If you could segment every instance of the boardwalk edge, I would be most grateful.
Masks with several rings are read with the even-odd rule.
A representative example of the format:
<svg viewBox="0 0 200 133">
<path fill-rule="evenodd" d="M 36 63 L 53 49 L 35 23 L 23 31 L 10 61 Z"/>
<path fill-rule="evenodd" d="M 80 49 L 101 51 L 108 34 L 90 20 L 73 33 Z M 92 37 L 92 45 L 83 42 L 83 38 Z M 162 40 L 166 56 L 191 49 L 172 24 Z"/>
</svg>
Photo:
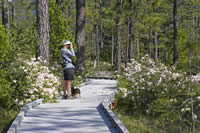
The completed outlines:
<svg viewBox="0 0 200 133">
<path fill-rule="evenodd" d="M 12 123 L 10 127 L 7 132 L 8 133 L 17 133 L 17 130 L 20 126 L 22 122 L 22 121 L 27 114 L 28 111 L 33 108 L 36 107 L 42 103 L 43 99 L 41 98 L 42 99 L 38 99 L 30 103 L 24 105 L 21 110 L 16 117 Z M 78 86 L 76 87 L 81 87 L 87 84 L 88 82 L 88 80 L 85 81 L 81 84 Z"/>
<path fill-rule="evenodd" d="M 8 133 L 16 133 L 18 128 L 19 128 L 22 122 L 22 121 L 26 115 L 29 110 L 33 108 L 39 106 L 37 105 L 41 104 L 43 99 L 38 99 L 30 103 L 24 105 L 23 107 L 14 120 L 11 125 L 7 132 Z"/>
<path fill-rule="evenodd" d="M 114 93 L 113 93 L 105 99 L 100 103 L 100 106 L 104 112 L 111 122 L 114 127 L 120 132 L 118 133 L 129 133 L 129 131 L 127 129 L 118 118 L 109 107 L 109 104 L 112 105 L 112 100 L 114 99 L 115 95 L 117 92 L 116 90 Z"/>
</svg>

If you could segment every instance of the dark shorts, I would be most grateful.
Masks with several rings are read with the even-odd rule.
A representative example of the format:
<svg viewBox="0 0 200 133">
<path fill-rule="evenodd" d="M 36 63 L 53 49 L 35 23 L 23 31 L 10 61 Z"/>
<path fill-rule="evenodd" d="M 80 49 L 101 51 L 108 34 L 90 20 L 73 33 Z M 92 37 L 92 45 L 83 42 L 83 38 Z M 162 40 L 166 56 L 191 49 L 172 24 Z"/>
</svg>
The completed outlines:
<svg viewBox="0 0 200 133">
<path fill-rule="evenodd" d="M 63 70 L 64 76 L 64 80 L 74 80 L 74 68 L 67 68 Z"/>
</svg>

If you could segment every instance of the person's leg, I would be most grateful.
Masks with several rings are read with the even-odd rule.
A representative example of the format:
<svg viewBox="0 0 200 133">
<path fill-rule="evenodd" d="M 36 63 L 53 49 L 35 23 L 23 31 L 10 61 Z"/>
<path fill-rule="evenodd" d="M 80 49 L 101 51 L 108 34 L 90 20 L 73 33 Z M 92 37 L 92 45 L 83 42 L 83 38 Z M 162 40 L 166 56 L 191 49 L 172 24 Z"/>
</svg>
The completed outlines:
<svg viewBox="0 0 200 133">
<path fill-rule="evenodd" d="M 66 86 L 67 89 L 67 93 L 69 97 L 71 94 L 72 81 L 73 80 L 65 80 L 67 81 L 66 85 L 67 87 Z"/>
<path fill-rule="evenodd" d="M 66 95 L 67 85 L 67 80 L 64 80 L 64 88 L 63 93 L 64 91 L 64 97 Z"/>
</svg>

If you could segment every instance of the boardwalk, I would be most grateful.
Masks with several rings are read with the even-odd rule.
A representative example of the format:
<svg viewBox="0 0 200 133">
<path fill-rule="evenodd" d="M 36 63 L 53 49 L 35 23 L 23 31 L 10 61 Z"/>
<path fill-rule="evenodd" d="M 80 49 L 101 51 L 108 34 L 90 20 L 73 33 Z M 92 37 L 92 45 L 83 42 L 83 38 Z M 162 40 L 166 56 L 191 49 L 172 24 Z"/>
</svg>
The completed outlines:
<svg viewBox="0 0 200 133">
<path fill-rule="evenodd" d="M 112 80 L 90 80 L 87 85 L 81 87 L 81 99 L 64 100 L 60 99 L 58 103 L 42 104 L 37 107 L 30 110 L 27 115 L 24 119 L 20 127 L 17 132 L 20 133 L 77 133 L 106 133 L 115 132 L 115 130 L 108 119 L 102 111 L 99 106 L 100 103 L 103 99 L 114 91 L 116 86 L 116 81 Z"/>
</svg>

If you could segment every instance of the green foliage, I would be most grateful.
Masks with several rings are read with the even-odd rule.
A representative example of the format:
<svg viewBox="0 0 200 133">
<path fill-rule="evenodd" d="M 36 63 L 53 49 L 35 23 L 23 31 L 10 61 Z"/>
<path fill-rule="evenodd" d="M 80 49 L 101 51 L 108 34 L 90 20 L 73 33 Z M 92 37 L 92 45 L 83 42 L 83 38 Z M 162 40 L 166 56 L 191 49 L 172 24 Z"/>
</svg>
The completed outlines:
<svg viewBox="0 0 200 133">
<path fill-rule="evenodd" d="M 33 23 L 32 22 L 36 20 L 35 9 L 36 1 L 34 0 L 14 0 L 16 1 L 15 10 L 15 14 L 14 23 L 19 24 L 17 25 L 21 28 L 26 28 L 24 27 L 29 26 Z M 10 1 L 10 5 L 11 7 L 11 3 Z"/>
<path fill-rule="evenodd" d="M 11 123 L 15 118 L 18 113 L 18 111 L 14 110 L 8 110 L 10 111 L 6 110 L 3 110 L 0 115 L 0 119 L 1 117 L 0 122 L 0 132 L 2 133 L 6 133 L 9 128 Z"/>
<path fill-rule="evenodd" d="M 138 113 L 139 114 L 135 114 L 131 116 L 129 115 L 121 115 L 120 113 L 116 112 L 114 112 L 118 115 L 117 116 L 122 122 L 129 131 L 131 133 L 149 133 L 147 132 L 152 133 L 160 133 L 159 128 L 154 125 L 157 123 L 158 123 L 160 122 L 155 120 L 157 119 L 151 117 L 147 117 Z"/>
<path fill-rule="evenodd" d="M 0 55 L 1 53 L 0 62 L 0 109 L 5 108 L 9 109 L 12 104 L 11 105 L 12 99 L 11 95 L 13 91 L 10 87 L 11 83 L 9 81 L 8 68 L 6 68 L 10 65 L 10 61 L 12 61 L 10 54 L 12 51 L 11 47 L 8 41 L 8 36 L 6 30 L 3 25 L 0 25 Z"/>
<path fill-rule="evenodd" d="M 160 121 L 160 125 L 156 125 L 165 128 L 169 131 L 169 125 L 175 125 L 174 130 L 179 127 L 183 129 L 183 131 L 188 128 L 191 132 L 192 126 L 191 127 L 192 120 L 191 105 L 192 101 L 194 105 L 194 115 L 195 119 L 194 123 L 197 129 L 200 128 L 198 125 L 200 117 L 198 112 L 199 110 L 200 99 L 199 82 L 200 80 L 199 75 L 191 77 L 192 85 L 192 93 L 190 90 L 190 78 L 186 74 L 175 71 L 174 67 L 168 68 L 159 62 L 155 62 L 147 56 L 137 60 L 132 59 L 132 61 L 124 71 L 122 76 L 118 76 L 119 82 L 119 90 L 117 96 L 116 95 L 118 106 L 118 112 L 122 114 L 134 115 L 136 113 L 147 116 L 153 117 Z M 190 98 L 193 97 L 193 100 Z"/>
<path fill-rule="evenodd" d="M 56 3 L 56 0 L 50 0 L 49 3 L 49 9 L 50 27 L 50 55 L 51 63 L 53 63 L 54 65 L 55 62 L 62 63 L 58 61 L 61 61 L 61 48 L 63 47 L 62 44 L 62 40 L 69 40 L 73 43 L 73 47 L 75 48 L 76 51 L 76 47 L 74 38 L 72 34 L 69 30 L 68 22 L 67 18 L 64 18 L 62 14 L 62 12 L 60 8 Z"/>
<path fill-rule="evenodd" d="M 25 27 L 21 27 L 21 26 L 17 24 L 13 24 L 11 25 L 11 29 L 9 34 L 10 42 L 12 46 L 15 50 L 15 52 L 18 56 L 16 57 L 22 57 L 27 59 L 35 55 L 36 53 L 36 49 L 39 44 L 39 40 L 37 32 L 37 30 L 34 23 L 31 23 L 33 24 Z"/>
</svg>

